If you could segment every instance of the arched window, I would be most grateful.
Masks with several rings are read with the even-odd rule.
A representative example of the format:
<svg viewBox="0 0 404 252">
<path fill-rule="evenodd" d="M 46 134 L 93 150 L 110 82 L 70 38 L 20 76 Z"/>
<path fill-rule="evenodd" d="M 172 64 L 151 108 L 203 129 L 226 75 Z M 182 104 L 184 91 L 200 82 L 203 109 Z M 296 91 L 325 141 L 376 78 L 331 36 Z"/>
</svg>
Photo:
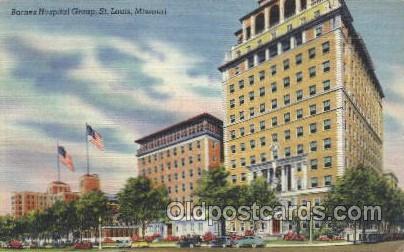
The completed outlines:
<svg viewBox="0 0 404 252">
<path fill-rule="evenodd" d="M 255 33 L 258 34 L 264 31 L 265 25 L 265 18 L 263 13 L 261 13 L 255 17 Z"/>
<path fill-rule="evenodd" d="M 301 2 L 301 10 L 305 10 L 307 7 L 307 0 L 300 0 Z"/>
<path fill-rule="evenodd" d="M 280 13 L 279 6 L 277 5 L 275 5 L 271 8 L 270 13 L 270 26 L 273 26 L 279 23 L 280 19 Z"/>
<path fill-rule="evenodd" d="M 286 0 L 284 4 L 284 17 L 286 18 L 290 17 L 294 15 L 296 11 L 296 7 L 295 0 Z"/>
</svg>

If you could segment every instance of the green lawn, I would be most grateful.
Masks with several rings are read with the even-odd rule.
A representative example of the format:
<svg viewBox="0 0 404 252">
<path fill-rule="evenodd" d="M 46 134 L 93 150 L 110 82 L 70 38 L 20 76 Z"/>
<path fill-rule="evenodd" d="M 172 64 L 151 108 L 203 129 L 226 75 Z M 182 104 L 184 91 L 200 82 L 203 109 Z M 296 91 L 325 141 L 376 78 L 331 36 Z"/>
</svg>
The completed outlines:
<svg viewBox="0 0 404 252">
<path fill-rule="evenodd" d="M 215 252 L 224 251 L 247 252 L 251 251 L 264 252 L 292 252 L 296 251 L 303 252 L 324 252 L 322 251 L 331 252 L 381 252 L 399 252 L 404 251 L 404 241 L 396 241 L 394 242 L 389 242 L 376 244 L 366 245 L 356 245 L 338 246 L 316 247 L 304 247 L 304 246 L 296 248 L 297 247 L 283 248 L 259 248 L 252 250 L 251 248 L 241 249 L 237 249 L 233 248 L 225 249 L 220 248 L 216 249 L 206 248 L 185 249 L 169 248 L 159 248 L 137 249 L 106 249 L 102 251 L 118 252 L 119 251 L 133 251 L 156 252 Z M 79 250 L 67 249 L 32 249 L 31 251 L 45 252 L 62 251 L 77 251 Z M 0 249 L 0 251 L 10 251 L 5 249 Z M 95 248 L 91 251 L 97 251 Z M 82 250 L 85 251 L 90 251 L 88 250 Z"/>
</svg>

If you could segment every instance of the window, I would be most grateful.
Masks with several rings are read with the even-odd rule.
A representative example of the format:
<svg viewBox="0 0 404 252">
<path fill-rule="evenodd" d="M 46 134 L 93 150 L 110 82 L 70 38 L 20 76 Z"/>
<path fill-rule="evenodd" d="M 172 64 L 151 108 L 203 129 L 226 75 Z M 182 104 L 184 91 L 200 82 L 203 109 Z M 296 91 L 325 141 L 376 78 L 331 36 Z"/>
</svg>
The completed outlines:
<svg viewBox="0 0 404 252">
<path fill-rule="evenodd" d="M 251 107 L 249 110 L 250 117 L 254 117 L 255 113 L 254 107 Z"/>
<path fill-rule="evenodd" d="M 248 68 L 250 68 L 254 67 L 254 57 L 251 57 L 247 59 L 248 63 Z"/>
<path fill-rule="evenodd" d="M 290 122 L 290 113 L 288 112 L 289 113 L 285 113 L 284 116 L 284 122 L 286 123 Z"/>
<path fill-rule="evenodd" d="M 326 119 L 325 121 L 324 119 L 324 130 L 330 130 L 331 128 L 331 120 L 330 119 Z"/>
<path fill-rule="evenodd" d="M 312 177 L 311 180 L 311 187 L 313 188 L 318 187 L 318 178 L 316 177 Z"/>
<path fill-rule="evenodd" d="M 244 80 L 240 80 L 238 84 L 239 84 L 239 89 L 243 89 L 244 87 Z"/>
<path fill-rule="evenodd" d="M 331 186 L 332 184 L 332 176 L 325 176 L 324 179 L 324 186 Z"/>
<path fill-rule="evenodd" d="M 250 156 L 250 164 L 252 165 L 256 163 L 256 159 L 254 155 L 252 156 Z"/>
<path fill-rule="evenodd" d="M 255 145 L 255 140 L 250 140 L 250 148 L 253 149 L 255 148 L 256 144 Z"/>
<path fill-rule="evenodd" d="M 285 95 L 284 98 L 284 105 L 289 105 L 290 103 L 290 95 L 288 94 L 289 95 Z"/>
<path fill-rule="evenodd" d="M 323 106 L 324 112 L 329 111 L 330 111 L 331 107 L 330 109 L 330 100 L 327 100 L 323 102 Z"/>
<path fill-rule="evenodd" d="M 246 181 L 246 175 L 247 174 L 243 173 L 241 175 L 241 181 Z"/>
<path fill-rule="evenodd" d="M 230 115 L 230 121 L 231 123 L 235 123 L 235 115 Z"/>
<path fill-rule="evenodd" d="M 302 189 L 302 183 L 301 179 L 298 179 L 297 182 L 297 189 L 300 190 Z"/>
<path fill-rule="evenodd" d="M 314 66 L 312 67 L 310 67 L 309 70 L 309 74 L 310 78 L 312 78 L 316 76 L 316 67 Z"/>
<path fill-rule="evenodd" d="M 252 85 L 254 84 L 254 76 L 253 75 L 248 77 L 249 81 L 249 84 Z"/>
<path fill-rule="evenodd" d="M 234 93 L 235 90 L 234 85 L 235 84 L 231 84 L 230 86 L 229 84 L 229 91 L 230 93 Z"/>
<path fill-rule="evenodd" d="M 265 103 L 261 104 L 260 105 L 260 112 L 263 113 L 265 112 Z"/>
<path fill-rule="evenodd" d="M 239 118 L 240 120 L 244 120 L 245 119 L 244 112 L 245 111 L 240 111 L 239 114 Z"/>
<path fill-rule="evenodd" d="M 332 167 L 332 157 L 328 156 L 326 157 L 324 157 L 324 166 L 325 168 L 329 168 Z"/>
<path fill-rule="evenodd" d="M 285 139 L 286 140 L 290 140 L 291 136 L 291 131 L 290 130 L 286 130 L 284 131 Z"/>
<path fill-rule="evenodd" d="M 236 147 L 237 146 L 233 145 L 231 147 L 231 153 L 234 153 L 232 154 L 236 153 Z"/>
<path fill-rule="evenodd" d="M 283 61 L 284 70 L 286 71 L 287 70 L 290 68 L 290 63 L 289 59 L 287 59 Z"/>
<path fill-rule="evenodd" d="M 327 61 L 323 62 L 323 72 L 329 72 L 330 70 L 330 61 Z"/>
<path fill-rule="evenodd" d="M 273 150 L 272 153 L 273 159 L 278 159 L 279 155 L 278 157 L 278 151 L 277 150 Z"/>
<path fill-rule="evenodd" d="M 276 109 L 277 107 L 277 99 L 273 99 L 271 103 L 272 105 L 272 109 Z"/>
<path fill-rule="evenodd" d="M 245 131 L 244 127 L 243 127 L 239 129 L 240 135 L 240 136 L 244 136 L 245 135 Z"/>
<path fill-rule="evenodd" d="M 261 146 L 265 146 L 266 144 L 266 138 L 265 137 L 261 137 L 260 140 L 260 142 Z"/>
<path fill-rule="evenodd" d="M 260 97 L 266 96 L 265 95 L 265 87 L 261 87 L 259 90 Z"/>
<path fill-rule="evenodd" d="M 243 151 L 241 152 L 245 151 L 245 143 L 240 143 L 240 151 Z"/>
<path fill-rule="evenodd" d="M 265 130 L 266 126 L 265 125 L 265 121 L 260 121 L 260 130 Z"/>
<path fill-rule="evenodd" d="M 250 91 L 252 92 L 249 92 L 249 100 L 252 101 L 254 100 L 254 91 Z"/>
<path fill-rule="evenodd" d="M 237 176 L 236 175 L 232 175 L 232 182 L 234 185 L 237 181 Z"/>
<path fill-rule="evenodd" d="M 265 71 L 260 71 L 259 74 L 259 80 L 262 81 L 265 79 Z"/>
<path fill-rule="evenodd" d="M 310 96 L 312 96 L 316 94 L 316 85 L 311 85 L 309 88 L 309 92 Z"/>
<path fill-rule="evenodd" d="M 271 90 L 273 93 L 277 91 L 277 86 L 276 82 L 273 82 L 271 85 Z"/>
<path fill-rule="evenodd" d="M 272 65 L 271 68 L 271 72 L 272 76 L 276 75 L 277 71 L 277 69 L 276 65 Z"/>
<path fill-rule="evenodd" d="M 303 55 L 301 53 L 297 55 L 296 54 L 295 63 L 296 61 L 296 65 L 300 65 L 302 63 L 303 59 Z"/>
<path fill-rule="evenodd" d="M 332 145 L 331 144 L 331 139 L 330 138 L 326 138 L 325 140 L 324 138 L 324 149 L 327 150 L 331 149 Z"/>
<path fill-rule="evenodd" d="M 323 29 L 322 25 L 320 25 L 316 27 L 315 30 L 315 36 L 318 37 L 322 35 Z"/>
<path fill-rule="evenodd" d="M 286 147 L 284 151 L 285 153 L 285 157 L 290 157 L 291 155 L 291 148 L 290 147 Z"/>
<path fill-rule="evenodd" d="M 245 104 L 244 103 L 244 96 L 243 95 L 239 97 L 239 105 Z"/>
<path fill-rule="evenodd" d="M 297 133 L 297 137 L 303 137 L 304 133 L 303 127 L 297 127 L 296 131 Z"/>
<path fill-rule="evenodd" d="M 309 48 L 309 59 L 314 59 L 316 56 L 316 49 L 315 48 L 311 48 L 310 50 Z"/>
<path fill-rule="evenodd" d="M 303 98 L 303 90 L 297 90 L 296 93 L 296 97 L 297 101 L 301 101 Z"/>
<path fill-rule="evenodd" d="M 313 124 L 310 124 L 309 128 L 310 126 L 310 133 L 312 133 L 313 134 L 317 132 L 317 124 L 315 123 L 311 123 Z"/>
<path fill-rule="evenodd" d="M 310 151 L 312 152 L 316 152 L 317 150 L 317 142 L 316 141 L 312 141 L 311 143 L 310 141 Z"/>
<path fill-rule="evenodd" d="M 329 52 L 330 50 L 330 42 L 328 41 L 322 44 L 322 48 L 323 54 L 325 54 Z"/>
<path fill-rule="evenodd" d="M 249 128 L 250 126 L 250 132 L 252 135 L 255 131 L 255 127 L 254 124 L 250 124 Z"/>
<path fill-rule="evenodd" d="M 260 156 L 261 162 L 266 162 L 267 158 L 266 157 L 266 153 L 261 153 Z"/>
<path fill-rule="evenodd" d="M 302 72 L 298 72 L 297 74 L 296 72 L 296 81 L 299 82 L 303 81 L 303 73 Z"/>
<path fill-rule="evenodd" d="M 298 144 L 297 149 L 297 154 L 299 155 L 304 154 L 304 148 L 303 144 Z"/>
<path fill-rule="evenodd" d="M 274 142 L 278 142 L 278 134 L 274 133 L 273 135 L 272 133 L 272 141 Z"/>
<path fill-rule="evenodd" d="M 272 120 L 272 125 L 273 127 L 277 126 L 277 117 L 273 117 Z"/>
<path fill-rule="evenodd" d="M 310 115 L 315 115 L 316 113 L 316 106 L 314 103 L 312 106 L 311 104 L 309 108 L 310 110 Z"/>
<path fill-rule="evenodd" d="M 303 109 L 299 109 L 297 110 L 296 111 L 296 118 L 298 119 L 302 119 L 303 117 Z"/>
<path fill-rule="evenodd" d="M 246 164 L 245 158 L 241 158 L 240 160 L 240 164 L 243 168 Z"/>
<path fill-rule="evenodd" d="M 231 139 L 235 139 L 236 137 L 235 131 L 233 129 L 231 132 Z"/>
<path fill-rule="evenodd" d="M 326 91 L 330 90 L 330 80 L 327 80 L 323 82 L 323 90 Z"/>
<path fill-rule="evenodd" d="M 283 81 L 284 83 L 284 88 L 286 88 L 290 87 L 290 79 L 291 78 L 287 77 L 286 78 L 285 77 Z"/>
<path fill-rule="evenodd" d="M 233 99 L 231 99 L 229 103 L 230 103 L 230 108 L 234 108 L 235 106 L 235 100 Z"/>
</svg>

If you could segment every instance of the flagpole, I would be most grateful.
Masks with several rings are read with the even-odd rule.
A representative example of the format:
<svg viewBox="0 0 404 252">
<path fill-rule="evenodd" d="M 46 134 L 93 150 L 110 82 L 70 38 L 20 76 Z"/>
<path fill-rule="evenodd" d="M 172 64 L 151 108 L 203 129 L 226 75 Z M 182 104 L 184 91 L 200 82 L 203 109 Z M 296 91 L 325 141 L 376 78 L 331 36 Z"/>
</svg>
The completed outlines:
<svg viewBox="0 0 404 252">
<path fill-rule="evenodd" d="M 59 154 L 59 148 L 58 139 L 57 141 L 57 153 L 56 151 L 57 157 L 57 181 L 60 182 L 60 169 Z"/>
<path fill-rule="evenodd" d="M 85 142 L 86 140 L 86 149 L 87 165 L 87 175 L 91 174 L 90 173 L 90 169 L 89 156 L 89 150 L 88 139 L 88 135 L 87 128 L 88 124 L 86 122 Z"/>
</svg>

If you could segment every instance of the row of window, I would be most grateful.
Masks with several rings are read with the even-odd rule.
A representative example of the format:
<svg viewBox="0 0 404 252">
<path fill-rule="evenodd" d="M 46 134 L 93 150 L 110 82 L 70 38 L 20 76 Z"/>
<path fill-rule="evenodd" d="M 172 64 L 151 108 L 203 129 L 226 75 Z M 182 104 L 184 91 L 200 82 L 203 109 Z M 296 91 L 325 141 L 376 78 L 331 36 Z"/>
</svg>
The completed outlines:
<svg viewBox="0 0 404 252">
<path fill-rule="evenodd" d="M 327 156 L 323 158 L 323 167 L 327 169 L 332 168 L 333 164 L 333 160 L 331 156 Z M 318 159 L 314 159 L 310 160 L 310 168 L 313 170 L 317 170 L 319 166 L 319 162 Z M 284 151 L 284 157 L 286 158 L 291 157 L 291 152 L 290 147 L 286 147 Z M 249 165 L 254 165 L 257 163 L 255 154 L 249 157 Z M 244 157 L 239 160 L 240 167 L 245 167 L 247 166 L 246 159 Z M 279 155 L 278 150 L 273 150 L 272 152 L 272 156 L 274 160 L 279 159 Z M 266 162 L 267 160 L 267 153 L 261 153 L 260 156 L 261 162 Z M 237 161 L 235 160 L 231 160 L 230 162 L 231 168 L 235 169 L 237 166 Z M 304 152 L 304 147 L 302 146 L 297 150 L 297 154 L 303 154 Z M 301 151 L 301 153 L 298 152 Z M 298 171 L 300 171 L 299 168 Z"/>
<path fill-rule="evenodd" d="M 303 100 L 304 96 L 304 89 L 300 89 L 295 92 L 295 101 L 298 102 Z M 313 84 L 308 87 L 308 95 L 311 97 L 317 94 L 317 85 Z M 290 94 L 286 94 L 283 98 L 283 105 L 287 106 L 291 104 L 291 96 Z M 322 90 L 325 92 L 330 90 L 331 86 L 330 80 L 325 80 L 323 84 Z M 272 99 L 271 102 L 271 108 L 274 109 L 278 108 L 278 99 Z M 266 91 L 265 87 L 261 87 L 259 90 L 259 97 L 265 97 L 266 93 Z M 255 100 L 255 95 L 254 91 L 250 91 L 248 95 L 248 99 L 250 102 Z M 234 109 L 236 106 L 236 100 L 234 99 L 230 99 L 229 101 L 229 105 L 230 109 Z M 239 96 L 238 102 L 240 106 L 244 104 L 245 104 L 245 97 L 246 96 L 243 95 Z M 273 83 L 271 89 L 272 93 L 276 92 L 277 88 L 276 83 Z M 260 112 L 265 112 L 265 103 L 263 103 L 260 107 Z"/>
<path fill-rule="evenodd" d="M 173 157 L 174 156 L 176 156 L 178 152 L 177 149 L 177 147 L 175 147 L 171 150 L 169 149 L 165 151 L 161 151 L 158 156 L 157 154 L 150 155 L 146 158 L 145 157 L 141 158 L 142 163 L 143 165 L 146 164 L 146 159 L 148 163 L 151 163 L 152 159 L 155 161 L 157 161 L 159 156 L 160 161 L 164 159 L 164 152 L 166 155 L 166 157 L 170 157 L 172 152 Z M 185 145 L 180 146 L 180 152 L 181 154 L 185 153 L 185 152 L 186 147 L 189 151 L 192 151 L 195 145 L 196 148 L 199 149 L 201 148 L 201 143 L 199 140 L 192 143 L 192 142 Z"/>
<path fill-rule="evenodd" d="M 300 53 L 295 56 L 295 65 L 298 66 L 303 63 L 303 55 L 304 54 Z M 316 48 L 314 47 L 308 50 L 308 59 L 316 59 Z M 328 41 L 322 44 L 322 50 L 323 54 L 329 53 L 330 49 L 330 44 Z M 278 72 L 278 68 L 276 64 L 275 64 L 270 67 L 269 72 L 271 76 L 275 76 Z M 291 63 L 290 59 L 285 59 L 283 62 L 283 70 L 286 71 L 290 69 Z M 266 71 L 260 71 L 258 76 L 260 81 L 265 80 L 266 76 Z M 261 64 L 265 59 L 265 52 L 258 54 L 258 60 Z M 248 77 L 248 82 L 251 86 L 255 83 L 255 79 L 253 75 Z M 315 77 L 315 66 L 309 68 L 310 77 Z M 244 88 L 244 80 L 239 80 L 238 86 L 240 90 Z M 235 90 L 235 84 L 230 84 L 229 89 L 230 93 L 233 93 Z M 331 62 L 327 61 L 323 63 L 323 69 L 329 67 L 330 63 Z M 254 60 L 253 58 L 249 60 L 249 67 L 254 67 Z M 236 74 L 238 74 L 238 70 L 236 70 Z M 276 48 L 275 46 L 275 50 L 277 50 Z"/>
<path fill-rule="evenodd" d="M 177 185 L 175 185 L 173 189 L 171 186 L 168 186 L 167 189 L 169 194 L 174 193 L 178 193 L 179 191 L 179 186 Z M 186 192 L 187 190 L 186 184 L 183 183 L 181 187 L 181 191 L 184 192 Z M 193 183 L 189 183 L 188 191 L 189 190 L 189 191 L 193 191 L 194 190 L 194 186 Z"/>
<path fill-rule="evenodd" d="M 154 166 L 154 172 L 157 173 L 158 171 L 159 170 L 162 172 L 163 172 L 165 168 L 169 170 L 172 168 L 172 163 L 173 165 L 173 167 L 176 168 L 180 167 L 180 166 L 184 168 L 185 167 L 187 162 L 186 163 L 185 158 L 182 158 L 179 163 L 178 160 L 174 160 L 173 162 L 168 162 L 164 165 L 165 164 L 161 163 L 159 168 L 156 166 Z M 146 175 L 146 170 L 148 174 L 152 174 L 152 169 L 150 168 L 144 168 L 143 171 L 144 175 Z M 188 164 L 191 165 L 194 163 L 194 160 L 192 156 L 189 156 L 188 159 Z M 199 154 L 198 153 L 196 161 L 199 163 L 201 162 L 201 155 Z"/>
<path fill-rule="evenodd" d="M 330 150 L 332 147 L 332 142 L 330 138 L 326 138 L 324 139 L 323 140 L 323 150 Z M 309 145 L 310 151 L 311 152 L 317 152 L 318 150 L 318 145 L 317 141 L 311 141 Z M 296 147 L 296 154 L 298 155 L 303 154 L 305 153 L 303 144 L 298 144 Z M 253 138 L 249 143 L 250 150 L 253 150 L 257 147 L 256 142 Z M 285 157 L 290 157 L 291 155 L 291 148 L 289 147 L 284 148 Z M 240 153 L 246 151 L 246 144 L 244 143 L 240 143 L 239 149 Z M 261 137 L 263 138 L 260 138 L 260 146 L 262 147 L 266 145 L 266 141 L 265 137 Z M 236 145 L 233 145 L 230 147 L 231 153 L 236 154 L 237 150 Z M 267 160 L 266 153 L 262 153 L 261 156 L 261 162 L 265 162 Z M 290 139 L 290 131 L 288 130 L 289 131 L 285 131 L 285 139 Z M 254 164 L 255 162 L 255 156 L 251 156 L 254 157 Z"/>
</svg>

